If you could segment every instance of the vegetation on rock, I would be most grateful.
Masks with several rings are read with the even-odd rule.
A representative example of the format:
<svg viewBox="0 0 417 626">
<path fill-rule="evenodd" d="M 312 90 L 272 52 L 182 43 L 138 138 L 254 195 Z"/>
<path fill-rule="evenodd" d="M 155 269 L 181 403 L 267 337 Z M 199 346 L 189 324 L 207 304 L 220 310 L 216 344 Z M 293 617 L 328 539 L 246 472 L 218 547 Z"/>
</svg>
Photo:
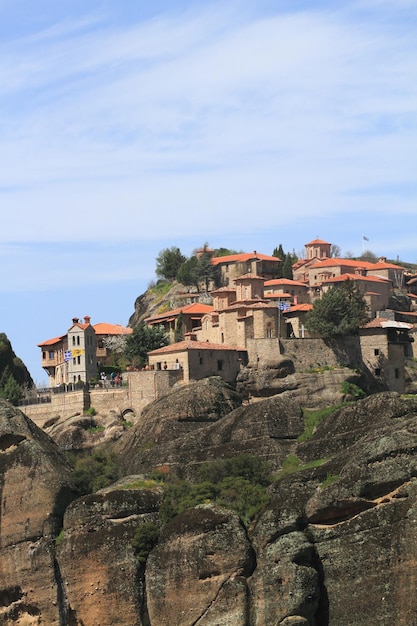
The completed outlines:
<svg viewBox="0 0 417 626">
<path fill-rule="evenodd" d="M 125 356 L 131 360 L 132 364 L 139 367 L 143 366 L 147 361 L 147 354 L 151 351 L 162 347 L 168 344 L 169 340 L 165 332 L 161 327 L 155 326 L 149 327 L 144 323 L 140 323 L 134 328 L 133 333 L 126 338 Z"/>
<path fill-rule="evenodd" d="M 306 322 L 306 326 L 309 332 L 319 335 L 326 338 L 348 335 L 357 333 L 359 327 L 367 321 L 367 305 L 358 287 L 352 281 L 347 280 L 338 287 L 331 289 L 323 294 L 322 298 L 315 301 L 312 311 L 307 315 Z"/>
</svg>

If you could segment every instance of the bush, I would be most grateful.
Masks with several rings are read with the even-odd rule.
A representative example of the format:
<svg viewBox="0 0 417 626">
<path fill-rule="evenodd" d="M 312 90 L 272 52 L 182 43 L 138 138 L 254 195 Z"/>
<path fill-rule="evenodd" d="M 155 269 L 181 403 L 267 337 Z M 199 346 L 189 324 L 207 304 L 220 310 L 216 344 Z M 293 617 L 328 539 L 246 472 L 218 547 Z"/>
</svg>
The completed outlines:
<svg viewBox="0 0 417 626">
<path fill-rule="evenodd" d="M 73 465 L 73 471 L 72 478 L 74 486 L 79 495 L 85 495 L 96 491 L 114 482 L 123 475 L 121 469 L 118 459 L 115 454 L 96 450 L 93 454 L 89 453 L 80 455 L 68 455 Z"/>
<path fill-rule="evenodd" d="M 132 545 L 135 551 L 136 556 L 138 560 L 143 563 L 145 562 L 150 552 L 157 543 L 159 538 L 159 527 L 153 522 L 145 522 L 139 526 L 136 530 L 132 541 Z"/>
<path fill-rule="evenodd" d="M 192 484 L 184 480 L 165 483 L 165 494 L 161 509 L 161 519 L 165 522 L 187 509 L 191 508 L 203 503 L 214 502 L 236 512 L 246 524 L 253 519 L 264 507 L 269 499 L 265 488 L 272 482 L 272 475 L 268 464 L 261 458 L 248 454 L 242 454 L 230 459 L 204 463 L 199 470 L 200 483 Z"/>
<path fill-rule="evenodd" d="M 353 400 L 357 400 L 362 399 L 367 395 L 365 391 L 355 384 L 344 381 L 341 388 L 341 393 L 347 396 Z"/>
</svg>

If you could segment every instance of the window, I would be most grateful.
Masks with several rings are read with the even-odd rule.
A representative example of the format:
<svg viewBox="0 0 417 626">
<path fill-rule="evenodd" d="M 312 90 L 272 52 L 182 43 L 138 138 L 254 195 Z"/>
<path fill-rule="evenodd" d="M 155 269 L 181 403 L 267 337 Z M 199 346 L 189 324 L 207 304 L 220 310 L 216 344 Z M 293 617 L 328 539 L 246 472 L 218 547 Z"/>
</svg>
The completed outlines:
<svg viewBox="0 0 417 626">
<path fill-rule="evenodd" d="M 76 340 L 75 341 L 75 336 L 72 336 L 72 342 L 73 346 L 75 346 Z"/>
<path fill-rule="evenodd" d="M 218 371 L 221 371 L 223 368 L 223 360 L 218 360 L 217 363 L 217 367 Z"/>
<path fill-rule="evenodd" d="M 381 369 L 379 368 L 375 368 L 375 374 L 376 376 L 380 376 L 381 374 Z"/>
<path fill-rule="evenodd" d="M 80 338 L 81 337 L 77 336 L 77 345 L 80 345 Z"/>
<path fill-rule="evenodd" d="M 199 364 L 202 365 L 203 363 L 203 359 L 200 355 L 199 360 Z"/>
<path fill-rule="evenodd" d="M 81 362 L 81 358 L 79 355 L 77 358 L 77 363 L 79 366 Z"/>
<path fill-rule="evenodd" d="M 52 359 L 50 360 L 54 359 L 54 351 L 50 351 L 49 354 L 49 359 Z"/>
<path fill-rule="evenodd" d="M 400 376 L 399 369 L 397 368 L 395 368 L 395 377 L 397 380 Z"/>
<path fill-rule="evenodd" d="M 225 267 L 225 272 L 228 273 L 229 271 L 229 266 L 227 263 Z"/>
<path fill-rule="evenodd" d="M 221 343 L 224 343 L 224 334 L 222 331 L 221 336 Z"/>
<path fill-rule="evenodd" d="M 375 356 L 379 356 L 380 352 L 380 350 L 376 348 L 375 350 L 374 348 L 374 354 Z"/>
</svg>

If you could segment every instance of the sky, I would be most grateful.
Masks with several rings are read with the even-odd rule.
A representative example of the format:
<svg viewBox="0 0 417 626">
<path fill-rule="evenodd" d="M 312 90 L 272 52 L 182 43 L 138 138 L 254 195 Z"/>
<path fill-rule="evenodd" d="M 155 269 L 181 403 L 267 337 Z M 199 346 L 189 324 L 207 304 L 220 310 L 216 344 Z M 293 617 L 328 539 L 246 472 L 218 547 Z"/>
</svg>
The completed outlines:
<svg viewBox="0 0 417 626">
<path fill-rule="evenodd" d="M 364 245 L 376 255 L 417 264 L 417 84 L 417 0 L 255 0 L 208 1 L 164 0 L 0 0 L 0 288 L 0 327 L 38 385 L 46 384 L 48 378 L 40 366 L 40 342 L 66 333 L 73 317 L 91 316 L 93 322 L 127 324 L 137 298 L 155 277 L 155 259 L 162 249 L 177 245 L 186 257 L 202 245 L 271 254 L 277 245 L 302 255 L 306 243 L 318 237 L 339 246 L 343 254 L 361 255 Z"/>
</svg>

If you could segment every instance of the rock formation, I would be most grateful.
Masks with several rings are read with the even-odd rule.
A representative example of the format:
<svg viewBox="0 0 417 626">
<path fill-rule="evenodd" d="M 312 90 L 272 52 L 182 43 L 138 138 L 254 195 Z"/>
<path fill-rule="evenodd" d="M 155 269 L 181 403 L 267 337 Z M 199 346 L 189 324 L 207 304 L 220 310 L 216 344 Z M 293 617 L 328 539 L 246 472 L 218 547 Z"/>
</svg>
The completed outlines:
<svg viewBox="0 0 417 626">
<path fill-rule="evenodd" d="M 16 409 L 3 402 L 0 406 L 1 527 L 0 532 L 0 624 L 56 624 L 60 626 L 276 626 L 370 626 L 384 624 L 413 625 L 417 611 L 416 577 L 417 463 L 417 400 L 385 392 L 340 407 L 317 424 L 312 436 L 305 436 L 302 406 L 285 393 L 243 406 L 235 392 L 216 378 L 178 390 L 147 409 L 141 421 L 112 446 L 121 456 L 129 476 L 95 493 L 75 499 L 71 487 L 71 470 L 58 446 Z M 165 522 L 162 513 L 164 486 L 144 479 L 152 470 L 164 465 L 172 475 L 195 481 L 201 462 L 231 457 L 240 452 L 255 454 L 269 461 L 278 473 L 268 490 L 269 502 L 257 518 L 245 525 L 236 513 L 210 501 L 189 509 Z M 159 541 L 141 562 L 135 548 L 136 532 L 148 523 L 160 529 Z M 298 461 L 289 470 L 288 458 Z"/>
</svg>

